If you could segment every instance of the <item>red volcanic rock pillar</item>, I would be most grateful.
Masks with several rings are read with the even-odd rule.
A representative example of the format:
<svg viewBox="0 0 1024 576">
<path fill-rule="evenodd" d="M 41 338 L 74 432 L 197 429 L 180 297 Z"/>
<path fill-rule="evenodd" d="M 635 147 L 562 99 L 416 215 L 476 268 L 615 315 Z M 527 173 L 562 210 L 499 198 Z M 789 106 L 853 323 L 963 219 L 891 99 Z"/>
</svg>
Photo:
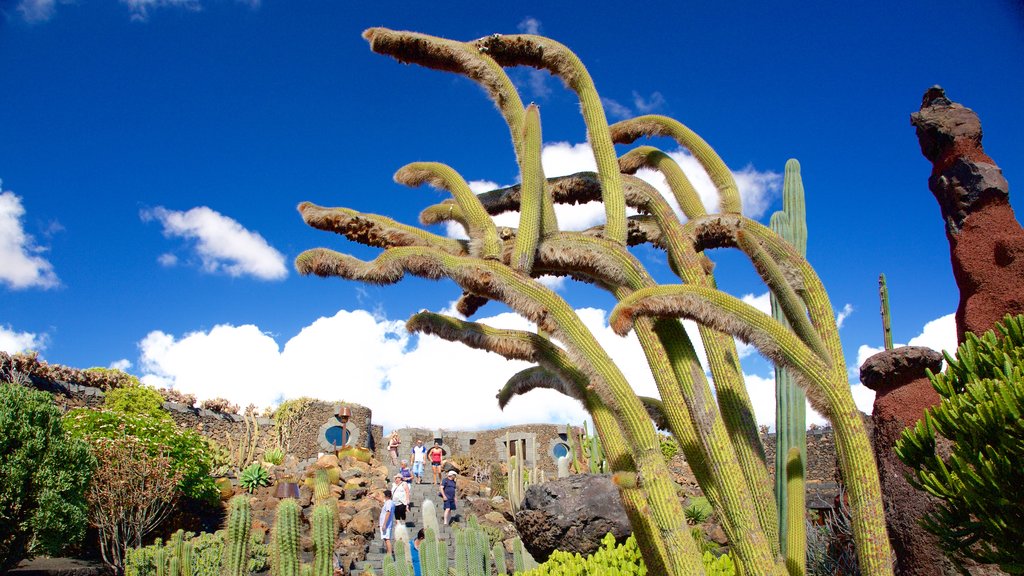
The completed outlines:
<svg viewBox="0 0 1024 576">
<path fill-rule="evenodd" d="M 981 147 L 982 131 L 979 119 L 973 111 L 948 99 L 941 87 L 934 86 L 925 93 L 920 111 L 911 115 L 911 122 L 915 127 L 923 155 L 934 165 L 928 184 L 940 206 L 949 242 L 954 276 L 960 291 L 960 301 L 956 316 L 958 340 L 963 343 L 965 332 L 984 333 L 1005 315 L 1024 313 L 1024 252 L 1024 233 L 1009 203 L 1008 184 L 999 168 Z"/>
<path fill-rule="evenodd" d="M 928 408 L 938 404 L 940 399 L 926 375 L 926 368 L 938 373 L 941 368 L 942 355 L 926 347 L 903 347 L 884 351 L 869 357 L 860 368 L 860 378 L 862 383 L 876 392 L 872 413 L 874 450 L 879 469 L 888 533 L 897 558 L 896 575 L 901 576 L 936 576 L 943 573 L 944 556 L 934 536 L 920 527 L 919 521 L 932 506 L 930 498 L 927 494 L 912 487 L 904 477 L 911 471 L 896 456 L 893 449 L 903 430 L 921 419 Z"/>
</svg>

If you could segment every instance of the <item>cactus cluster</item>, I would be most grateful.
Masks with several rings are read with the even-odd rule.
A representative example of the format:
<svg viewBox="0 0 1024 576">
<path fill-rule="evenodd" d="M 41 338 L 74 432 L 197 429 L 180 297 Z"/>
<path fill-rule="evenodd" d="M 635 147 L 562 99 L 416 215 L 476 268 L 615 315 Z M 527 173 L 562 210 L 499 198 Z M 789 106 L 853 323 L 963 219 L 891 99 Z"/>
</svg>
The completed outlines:
<svg viewBox="0 0 1024 576">
<path fill-rule="evenodd" d="M 461 576 L 490 576 L 495 561 L 487 533 L 482 529 L 476 516 L 471 516 L 465 528 L 455 528 L 455 572 Z M 501 560 L 504 565 L 504 557 L 502 553 Z"/>
<path fill-rule="evenodd" d="M 305 251 L 295 261 L 300 273 L 389 285 L 409 275 L 454 281 L 463 290 L 456 309 L 469 318 L 488 300 L 502 302 L 538 326 L 536 331 L 504 330 L 428 311 L 414 315 L 406 325 L 410 329 L 539 365 L 515 375 L 498 394 L 500 404 L 536 388 L 554 389 L 581 402 L 591 415 L 604 457 L 617 484 L 648 570 L 672 576 L 704 574 L 703 556 L 685 521 L 654 425 L 671 432 L 721 521 L 740 572 L 748 574 L 789 574 L 780 546 L 788 527 L 779 527 L 779 514 L 733 337 L 750 343 L 790 375 L 816 410 L 832 421 L 841 469 L 849 489 L 855 542 L 865 576 L 892 575 L 892 555 L 886 533 L 877 465 L 851 393 L 834 313 L 819 277 L 797 249 L 769 228 L 742 215 L 738 187 L 727 165 L 703 139 L 677 120 L 652 114 L 609 125 L 593 82 L 579 58 L 556 41 L 533 35 L 492 35 L 469 43 L 374 27 L 364 34 L 372 50 L 406 62 L 462 74 L 484 86 L 508 125 L 522 183 L 476 196 L 453 168 L 434 162 L 416 162 L 399 169 L 394 179 L 410 186 L 430 185 L 449 191 L 453 197 L 420 213 L 423 225 L 452 222 L 464 227 L 468 242 L 441 236 L 378 215 L 301 203 L 298 209 L 308 224 L 384 251 L 370 262 L 324 248 Z M 503 68 L 523 65 L 550 70 L 577 94 L 598 171 L 546 179 L 540 161 L 540 108 L 525 106 Z M 611 328 L 621 335 L 635 332 L 654 378 L 659 397 L 639 398 L 622 372 L 566 300 L 537 280 L 542 275 L 569 276 L 609 291 L 618 302 L 610 317 Z M 706 248 L 737 248 L 749 259 L 775 299 L 783 322 L 718 289 Z M 720 213 L 708 213 L 685 174 L 668 155 L 650 146 L 639 146 L 617 158 L 615 147 L 645 137 L 669 137 L 695 156 L 718 190 Z M 602 201 L 606 223 L 581 233 L 560 230 L 553 205 Z M 661 286 L 628 247 L 647 243 L 663 250 L 680 283 Z M 661 172 L 686 219 L 681 219 L 663 195 L 634 174 L 642 168 Z M 680 320 L 696 320 L 716 393 Z M 511 210 L 521 213 L 518 228 L 498 230 L 490 216 Z M 638 215 L 626 217 L 627 205 Z"/>
<path fill-rule="evenodd" d="M 433 528 L 427 526 L 425 521 L 425 526 L 424 530 L 425 536 L 419 547 L 422 576 L 447 576 L 449 572 L 448 559 L 448 544 L 443 540 L 438 538 L 438 532 Z M 437 523 L 435 515 L 434 522 L 435 527 Z"/>
</svg>

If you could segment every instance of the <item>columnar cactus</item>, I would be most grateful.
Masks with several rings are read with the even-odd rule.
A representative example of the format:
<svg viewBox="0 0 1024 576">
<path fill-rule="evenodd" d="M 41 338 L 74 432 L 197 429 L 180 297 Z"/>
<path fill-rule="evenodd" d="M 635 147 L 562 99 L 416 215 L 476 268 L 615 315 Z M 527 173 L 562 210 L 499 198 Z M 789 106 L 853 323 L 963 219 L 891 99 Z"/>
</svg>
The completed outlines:
<svg viewBox="0 0 1024 576">
<path fill-rule="evenodd" d="M 890 313 L 889 296 L 885 274 L 879 274 L 880 311 L 882 319 L 884 350 L 892 350 L 894 347 L 892 337 L 891 320 Z"/>
<path fill-rule="evenodd" d="M 314 481 L 314 498 L 317 503 L 321 502 L 330 498 L 330 482 L 327 471 L 323 469 L 319 469 L 315 472 Z"/>
<path fill-rule="evenodd" d="M 777 366 L 775 370 L 776 390 L 776 427 L 775 488 L 780 534 L 786 530 L 790 509 L 796 512 L 802 524 L 805 515 L 804 496 L 800 495 L 799 502 L 788 503 L 789 492 L 788 488 L 789 452 L 793 446 L 800 451 L 800 462 L 806 461 L 806 396 L 785 367 Z M 770 225 L 772 230 L 788 243 L 802 256 L 806 255 L 807 236 L 805 200 L 799 162 L 793 158 L 786 162 L 783 190 L 783 210 L 772 214 Z M 785 314 L 776 296 L 771 294 L 772 318 L 784 326 L 789 326 Z M 786 538 L 780 541 L 782 553 L 787 553 Z"/>
<path fill-rule="evenodd" d="M 271 536 L 271 567 L 273 576 L 299 576 L 300 567 L 299 550 L 299 538 L 300 530 L 299 525 L 300 509 L 296 500 L 289 498 L 280 501 L 277 507 L 275 520 Z"/>
<path fill-rule="evenodd" d="M 251 529 L 251 512 L 249 496 L 245 494 L 241 494 L 230 499 L 228 507 L 228 517 L 224 555 L 222 561 L 222 571 L 225 576 L 244 576 L 248 574 L 249 549 Z"/>
<path fill-rule="evenodd" d="M 331 502 L 325 502 L 315 506 L 311 518 L 313 540 L 315 551 L 313 566 L 313 576 L 331 576 L 333 572 L 333 558 L 335 539 L 337 532 L 337 509 L 335 504 Z"/>
<path fill-rule="evenodd" d="M 435 535 L 440 533 L 439 522 L 435 503 L 430 499 L 425 499 L 422 504 L 421 514 L 425 530 L 432 531 Z"/>
<path fill-rule="evenodd" d="M 501 542 L 495 542 L 491 550 L 492 558 L 497 575 L 507 575 L 507 570 L 505 550 Z"/>
<path fill-rule="evenodd" d="M 469 242 L 447 238 L 376 215 L 303 203 L 298 209 L 308 224 L 385 251 L 368 263 L 328 249 L 307 250 L 295 260 L 299 272 L 390 285 L 407 274 L 454 281 L 463 291 L 456 308 L 468 317 L 487 300 L 501 301 L 537 325 L 537 332 L 502 330 L 438 314 L 420 313 L 409 320 L 407 328 L 540 365 L 516 375 L 499 394 L 499 402 L 538 387 L 554 388 L 580 401 L 592 415 L 608 467 L 613 474 L 646 564 L 652 572 L 675 576 L 704 574 L 701 554 L 686 523 L 651 418 L 674 435 L 703 490 L 717 510 L 743 574 L 788 574 L 780 548 L 779 515 L 733 338 L 750 342 L 791 375 L 817 410 L 832 420 L 843 474 L 849 487 L 860 563 L 865 576 L 892 574 L 875 460 L 850 392 L 834 314 L 821 282 L 801 253 L 770 229 L 741 215 L 738 189 L 730 170 L 706 142 L 680 122 L 660 116 L 645 116 L 608 126 L 593 82 L 578 58 L 563 45 L 534 35 L 492 36 L 466 43 L 374 27 L 364 34 L 373 50 L 406 62 L 463 74 L 484 86 L 508 124 L 522 184 L 475 196 L 453 168 L 423 161 L 399 169 L 395 180 L 410 185 L 429 184 L 451 192 L 453 198 L 421 212 L 423 225 L 453 221 L 465 227 Z M 520 65 L 548 69 L 578 95 L 598 171 L 546 179 L 540 167 L 540 111 L 534 106 L 525 107 L 502 68 Z M 648 361 L 660 397 L 641 399 L 568 302 L 536 280 L 541 275 L 570 276 L 608 290 L 619 302 L 609 320 L 619 334 L 635 332 Z M 772 293 L 786 325 L 717 289 L 705 248 L 736 247 L 748 257 Z M 616 159 L 614 146 L 653 136 L 668 136 L 692 152 L 717 186 L 721 214 L 708 214 L 692 186 L 667 154 L 644 145 Z M 559 231 L 553 204 L 603 201 L 607 223 L 581 233 Z M 661 286 L 627 248 L 646 242 L 662 248 L 681 284 Z M 662 194 L 632 174 L 643 167 L 662 171 L 687 220 L 684 225 Z M 713 391 L 680 318 L 697 321 L 717 395 Z M 520 211 L 520 227 L 498 231 L 491 216 L 508 211 Z M 626 205 L 640 214 L 626 218 Z"/>
</svg>

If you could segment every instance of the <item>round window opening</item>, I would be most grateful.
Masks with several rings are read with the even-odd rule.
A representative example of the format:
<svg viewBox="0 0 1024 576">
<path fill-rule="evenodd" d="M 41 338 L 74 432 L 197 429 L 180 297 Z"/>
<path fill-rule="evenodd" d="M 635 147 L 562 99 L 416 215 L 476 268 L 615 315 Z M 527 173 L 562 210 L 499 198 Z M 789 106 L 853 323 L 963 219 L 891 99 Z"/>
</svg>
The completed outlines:
<svg viewBox="0 0 1024 576">
<path fill-rule="evenodd" d="M 335 446 L 346 446 L 351 434 L 340 426 L 328 427 L 325 433 L 325 437 L 328 443 Z"/>
<path fill-rule="evenodd" d="M 552 449 L 552 452 L 555 458 L 559 458 L 567 456 L 569 453 L 569 446 L 564 443 L 556 443 Z"/>
</svg>

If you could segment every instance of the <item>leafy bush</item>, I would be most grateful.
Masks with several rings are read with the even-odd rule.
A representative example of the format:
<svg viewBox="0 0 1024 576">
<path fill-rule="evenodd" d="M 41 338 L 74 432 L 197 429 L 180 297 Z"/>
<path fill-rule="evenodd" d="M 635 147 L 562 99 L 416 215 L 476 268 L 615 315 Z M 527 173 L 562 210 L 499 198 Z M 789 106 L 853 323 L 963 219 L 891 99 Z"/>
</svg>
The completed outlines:
<svg viewBox="0 0 1024 576">
<path fill-rule="evenodd" d="M 1024 532 L 1024 413 L 1024 316 L 1007 316 L 995 326 L 1002 338 L 990 330 L 980 337 L 969 333 L 954 358 L 946 354 L 947 369 L 943 374 L 928 374 L 941 399 L 914 428 L 905 430 L 896 447 L 896 454 L 916 472 L 911 479 L 913 485 L 939 499 L 940 504 L 924 518 L 923 526 L 938 537 L 941 547 L 953 561 L 962 564 L 965 559 L 997 564 L 1008 573 L 1023 574 L 1024 566 L 1020 553 Z M 945 458 L 936 451 L 937 434 L 952 442 L 951 454 Z"/>
<path fill-rule="evenodd" d="M 648 573 L 635 540 L 632 534 L 622 545 L 617 545 L 614 537 L 610 532 L 602 540 L 602 546 L 593 554 L 586 557 L 557 550 L 553 552 L 547 561 L 536 568 L 525 572 L 518 576 L 575 576 L 596 575 L 619 576 L 644 576 Z M 736 570 L 731 558 L 728 554 L 717 557 L 709 552 L 704 552 L 703 559 L 705 573 L 710 576 L 735 576 Z"/>
<path fill-rule="evenodd" d="M 191 565 L 188 572 L 194 576 L 219 576 L 221 567 L 221 558 L 224 546 L 224 534 L 222 530 L 215 533 L 202 533 L 196 536 L 189 532 L 185 533 L 185 540 L 191 543 L 192 547 Z M 165 550 L 165 556 L 169 557 L 173 552 L 170 548 L 170 543 L 165 544 L 158 538 L 153 545 L 129 549 L 126 556 L 125 567 L 125 576 L 157 576 L 156 561 L 157 552 L 160 548 Z"/>
<path fill-rule="evenodd" d="M 259 463 L 253 463 L 242 472 L 239 478 L 240 485 L 252 494 L 258 487 L 268 486 L 270 482 L 269 472 Z"/>
<path fill-rule="evenodd" d="M 122 413 L 128 414 L 149 416 L 158 420 L 171 420 L 170 415 L 162 408 L 163 396 L 155 389 L 140 385 L 121 388 L 108 392 L 105 397 L 104 405 L 107 409 Z"/>
<path fill-rule="evenodd" d="M 210 474 L 212 455 L 207 440 L 194 431 L 177 427 L 171 419 L 158 419 L 147 415 L 131 414 L 110 410 L 74 409 L 65 414 L 64 425 L 76 437 L 85 439 L 91 443 L 102 438 L 113 439 L 131 436 L 139 439 L 150 455 L 163 455 L 169 458 L 172 469 L 182 475 L 178 487 L 184 496 L 190 499 L 213 502 L 219 493 Z"/>
<path fill-rule="evenodd" d="M 2 383 L 0 387 L 0 573 L 12 568 L 23 559 L 39 553 L 57 555 L 65 546 L 81 540 L 87 523 L 87 508 L 85 494 L 95 462 L 85 443 L 69 437 L 62 425 L 60 412 L 49 394 L 14 384 Z"/>
<path fill-rule="evenodd" d="M 272 448 L 265 451 L 263 456 L 263 460 L 267 462 L 276 466 L 282 464 L 285 454 L 283 449 L 279 448 Z"/>
</svg>

